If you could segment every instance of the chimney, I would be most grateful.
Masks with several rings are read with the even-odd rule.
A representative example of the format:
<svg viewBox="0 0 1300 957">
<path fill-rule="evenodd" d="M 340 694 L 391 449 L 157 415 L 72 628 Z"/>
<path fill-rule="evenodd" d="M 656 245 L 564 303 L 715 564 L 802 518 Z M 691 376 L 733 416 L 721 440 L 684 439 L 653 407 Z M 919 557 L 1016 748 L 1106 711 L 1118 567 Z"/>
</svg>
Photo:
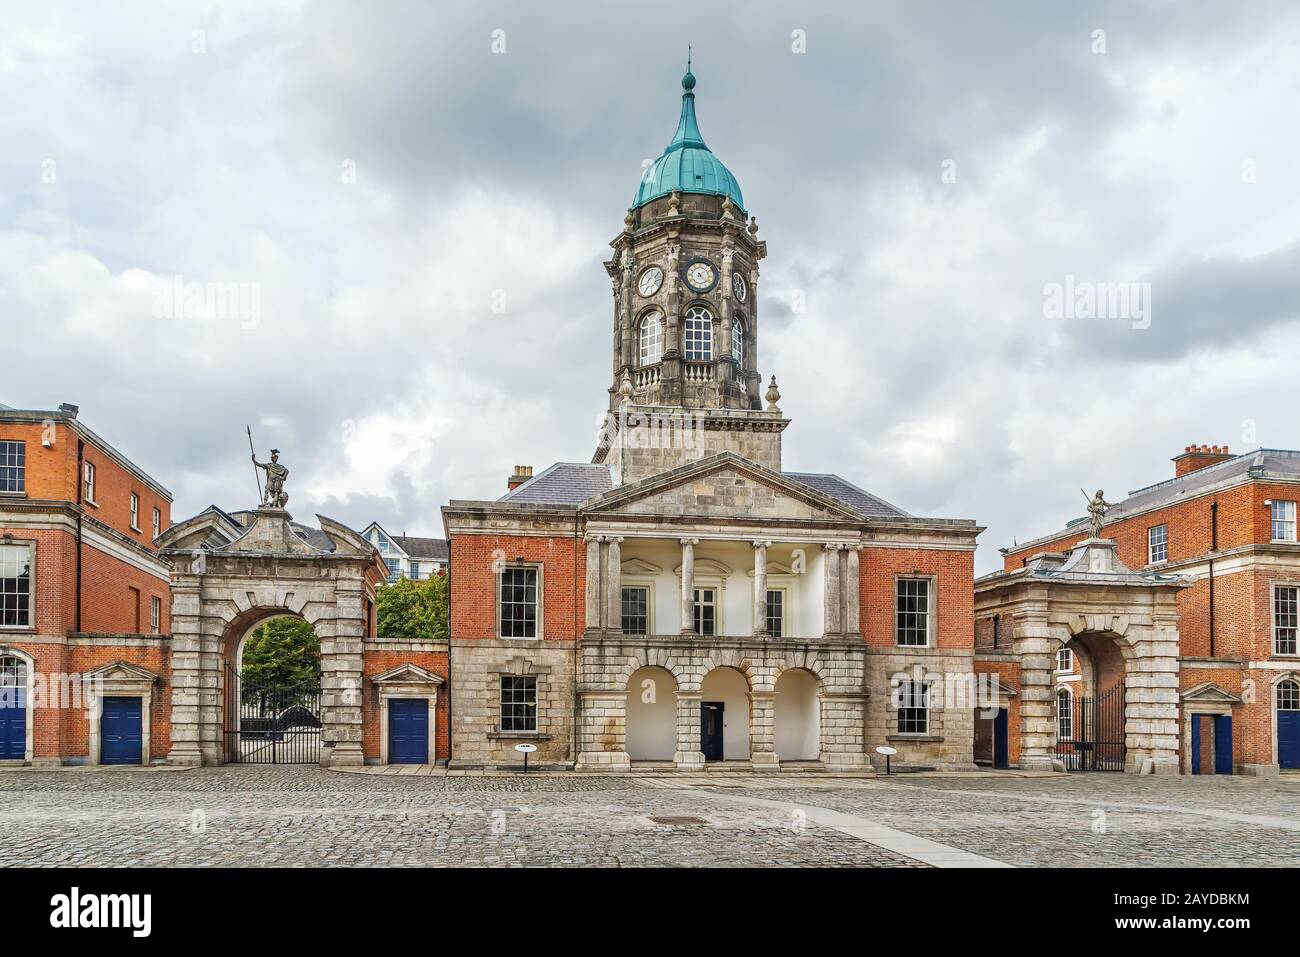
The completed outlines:
<svg viewBox="0 0 1300 957">
<path fill-rule="evenodd" d="M 1190 445 L 1185 448 L 1183 453 L 1172 459 L 1175 464 L 1175 477 L 1179 477 L 1205 468 L 1234 457 L 1229 451 L 1228 446 Z"/>
<path fill-rule="evenodd" d="M 512 491 L 533 477 L 533 466 L 516 465 L 513 474 L 508 480 L 508 490 Z"/>
</svg>

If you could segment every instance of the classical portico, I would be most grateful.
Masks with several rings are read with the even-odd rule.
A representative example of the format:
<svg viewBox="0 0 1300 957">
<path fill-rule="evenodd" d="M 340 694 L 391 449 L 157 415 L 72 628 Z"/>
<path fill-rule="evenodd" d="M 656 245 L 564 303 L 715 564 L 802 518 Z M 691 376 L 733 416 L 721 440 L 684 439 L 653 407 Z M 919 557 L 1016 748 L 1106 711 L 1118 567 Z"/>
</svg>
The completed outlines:
<svg viewBox="0 0 1300 957">
<path fill-rule="evenodd" d="M 1178 690 L 1179 642 L 1176 594 L 1191 583 L 1180 577 L 1130 570 L 1119 560 L 1113 539 L 1089 538 L 1067 553 L 1041 553 L 1030 558 L 1022 569 L 989 575 L 976 581 L 976 619 L 997 619 L 1019 662 L 1020 768 L 1032 770 L 1063 769 L 1057 754 L 1058 734 L 1056 679 L 1058 651 L 1075 639 L 1111 642 L 1123 659 L 1125 771 L 1137 773 L 1179 773 Z"/>
</svg>

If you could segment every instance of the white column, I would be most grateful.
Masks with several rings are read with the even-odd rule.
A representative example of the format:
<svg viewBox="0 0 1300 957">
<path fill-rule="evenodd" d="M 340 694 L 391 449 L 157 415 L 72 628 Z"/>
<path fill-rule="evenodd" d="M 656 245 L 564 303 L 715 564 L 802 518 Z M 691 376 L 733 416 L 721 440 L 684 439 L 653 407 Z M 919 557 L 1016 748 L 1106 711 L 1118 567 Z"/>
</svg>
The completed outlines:
<svg viewBox="0 0 1300 957">
<path fill-rule="evenodd" d="M 838 544 L 825 544 L 824 549 L 824 635 L 840 635 L 843 631 L 841 612 L 842 607 L 840 563 L 842 546 Z"/>
<path fill-rule="evenodd" d="M 845 602 L 845 633 L 854 636 L 861 636 L 860 617 L 860 603 L 861 595 L 859 546 L 848 546 L 846 553 L 846 572 L 844 584 Z"/>
<path fill-rule="evenodd" d="M 589 534 L 586 537 L 586 565 L 585 600 L 586 630 L 601 628 L 602 621 L 600 592 L 601 588 L 601 536 Z"/>
<path fill-rule="evenodd" d="M 615 536 L 607 538 L 607 556 L 605 566 L 606 618 L 605 627 L 612 631 L 621 631 L 621 543 L 624 538 Z"/>
<path fill-rule="evenodd" d="M 682 547 L 682 568 L 681 581 L 682 585 L 681 602 L 681 633 L 686 634 L 695 634 L 694 615 L 694 546 L 698 543 L 698 539 L 684 538 L 679 541 Z"/>
<path fill-rule="evenodd" d="M 758 636 L 766 635 L 768 631 L 767 622 L 768 613 L 767 604 L 767 558 L 766 551 L 771 542 L 754 540 L 754 584 L 753 607 L 753 635 Z"/>
</svg>

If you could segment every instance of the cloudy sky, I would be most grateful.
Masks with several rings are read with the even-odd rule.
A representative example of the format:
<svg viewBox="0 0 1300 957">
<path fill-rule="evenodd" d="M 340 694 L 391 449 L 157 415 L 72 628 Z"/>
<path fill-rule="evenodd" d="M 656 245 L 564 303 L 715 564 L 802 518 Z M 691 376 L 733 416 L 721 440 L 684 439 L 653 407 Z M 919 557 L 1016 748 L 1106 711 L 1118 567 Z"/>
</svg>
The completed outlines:
<svg viewBox="0 0 1300 957">
<path fill-rule="evenodd" d="M 642 162 L 659 154 L 675 129 L 686 43 L 694 43 L 700 125 L 710 146 L 737 176 L 769 248 L 760 297 L 760 369 L 779 376 L 787 415 L 786 468 L 839 473 L 916 514 L 974 518 L 986 525 L 977 566 L 996 567 L 998 547 L 1046 532 L 1082 512 L 1079 486 L 1121 494 L 1172 475 L 1170 458 L 1191 442 L 1300 448 L 1300 9 L 1294 3 L 673 3 L 168 2 L 155 4 L 4 3 L 0 52 L 0 403 L 29 409 L 79 403 L 83 419 L 174 491 L 177 519 L 209 504 L 244 508 L 256 497 L 244 430 L 284 450 L 293 512 L 441 536 L 440 505 L 450 498 L 496 498 L 512 465 L 589 460 L 608 382 L 611 297 L 602 262 L 635 190 Z M 1053 317 L 1044 287 L 1074 283 L 1150 283 L 1149 316 Z M 258 310 L 187 318 L 167 301 L 177 283 L 241 283 Z"/>
</svg>

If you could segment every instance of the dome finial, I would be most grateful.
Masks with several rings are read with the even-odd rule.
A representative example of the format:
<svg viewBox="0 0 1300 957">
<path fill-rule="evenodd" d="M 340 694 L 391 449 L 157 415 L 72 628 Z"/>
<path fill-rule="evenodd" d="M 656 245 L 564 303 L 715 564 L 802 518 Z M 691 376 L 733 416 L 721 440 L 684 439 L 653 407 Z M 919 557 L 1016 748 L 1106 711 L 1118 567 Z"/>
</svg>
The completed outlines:
<svg viewBox="0 0 1300 957">
<path fill-rule="evenodd" d="M 688 58 L 687 71 L 682 79 L 682 87 L 688 93 L 692 91 L 695 85 L 696 81 L 691 69 L 691 44 L 688 43 Z"/>
</svg>

